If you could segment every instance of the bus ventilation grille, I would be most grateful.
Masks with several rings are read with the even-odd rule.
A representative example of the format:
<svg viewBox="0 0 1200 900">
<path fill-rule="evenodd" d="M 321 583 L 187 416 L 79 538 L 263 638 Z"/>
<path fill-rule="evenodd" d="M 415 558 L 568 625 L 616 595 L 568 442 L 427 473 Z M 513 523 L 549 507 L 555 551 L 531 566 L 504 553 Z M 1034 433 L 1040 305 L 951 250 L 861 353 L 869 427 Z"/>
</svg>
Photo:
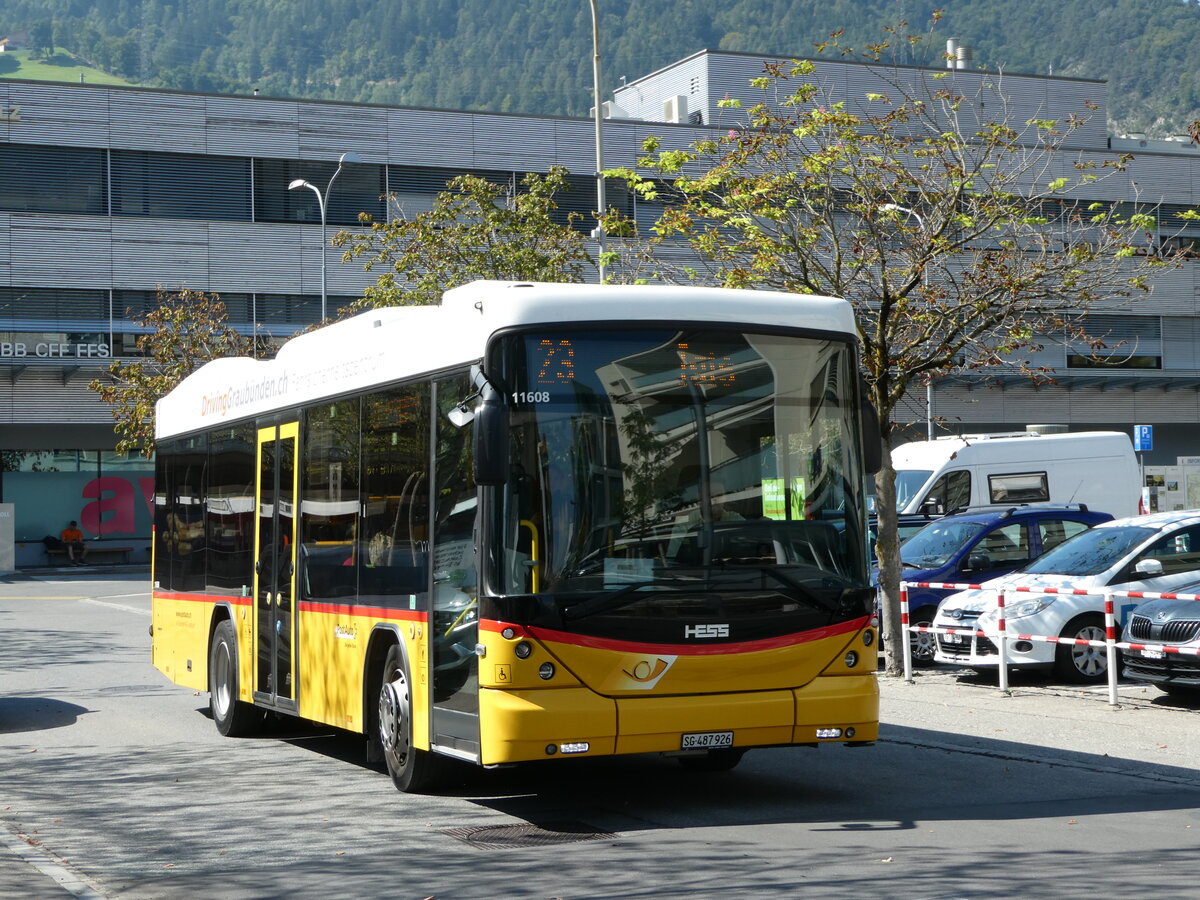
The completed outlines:
<svg viewBox="0 0 1200 900">
<path fill-rule="evenodd" d="M 549 822 L 538 824 L 527 823 L 511 825 L 467 827 L 445 829 L 443 833 L 482 849 L 515 849 L 609 839 L 616 838 L 612 833 L 602 831 L 581 822 Z"/>
</svg>

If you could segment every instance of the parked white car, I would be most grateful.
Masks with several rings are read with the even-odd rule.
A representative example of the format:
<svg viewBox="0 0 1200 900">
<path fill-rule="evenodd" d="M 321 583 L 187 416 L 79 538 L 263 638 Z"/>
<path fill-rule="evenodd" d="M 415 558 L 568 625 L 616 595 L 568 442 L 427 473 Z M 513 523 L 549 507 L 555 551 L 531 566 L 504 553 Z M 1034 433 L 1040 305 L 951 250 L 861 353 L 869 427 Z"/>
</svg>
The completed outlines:
<svg viewBox="0 0 1200 900">
<path fill-rule="evenodd" d="M 1005 588 L 1006 632 L 1010 636 L 1022 634 L 1096 640 L 1104 640 L 1104 595 L 1088 595 L 1019 593 L 1012 590 L 1019 586 L 1167 592 L 1200 579 L 1200 510 L 1191 510 L 1132 517 L 1105 522 L 1062 543 L 1017 572 L 984 583 L 985 590 L 965 591 L 950 595 L 940 603 L 933 625 L 940 627 L 982 630 L 988 637 L 938 634 L 935 661 L 985 670 L 999 666 L 996 588 Z M 1010 667 L 1054 669 L 1059 677 L 1077 683 L 1103 682 L 1107 677 L 1107 658 L 1104 648 L 1010 639 L 1007 650 Z M 1113 608 L 1121 627 L 1140 600 L 1117 597 Z"/>
</svg>

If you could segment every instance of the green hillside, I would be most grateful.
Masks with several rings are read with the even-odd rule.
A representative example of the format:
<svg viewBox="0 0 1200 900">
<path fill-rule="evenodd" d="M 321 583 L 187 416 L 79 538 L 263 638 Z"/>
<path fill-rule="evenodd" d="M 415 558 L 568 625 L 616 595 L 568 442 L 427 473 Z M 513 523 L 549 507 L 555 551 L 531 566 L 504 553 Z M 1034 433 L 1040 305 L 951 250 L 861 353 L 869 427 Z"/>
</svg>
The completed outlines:
<svg viewBox="0 0 1200 900">
<path fill-rule="evenodd" d="M 66 51 L 56 48 L 55 52 L 43 59 L 40 54 L 35 58 L 34 54 L 27 50 L 6 51 L 0 55 L 0 78 L 9 78 L 51 81 L 82 81 L 90 84 L 119 85 L 130 84 L 126 80 L 83 63 Z"/>
<path fill-rule="evenodd" d="M 103 71 L 135 83 L 203 91 L 309 97 L 454 108 L 585 115 L 591 103 L 591 21 L 588 0 L 72 0 L 6 0 L 0 8 L 0 34 L 39 34 Z M 1200 115 L 1200 70 L 1194 64 L 1195 47 L 1200 46 L 1200 5 L 1179 0 L 930 0 L 597 0 L 601 11 L 601 42 L 606 90 L 703 48 L 808 56 L 831 31 L 845 28 L 843 42 L 857 47 L 880 38 L 882 26 L 907 19 L 913 31 L 927 31 L 927 39 L 912 50 L 901 41 L 899 61 L 939 65 L 946 38 L 956 37 L 974 49 L 975 64 L 988 69 L 1108 79 L 1115 128 L 1164 135 L 1181 132 Z M 928 23 L 938 6 L 946 11 L 931 31 Z"/>
</svg>

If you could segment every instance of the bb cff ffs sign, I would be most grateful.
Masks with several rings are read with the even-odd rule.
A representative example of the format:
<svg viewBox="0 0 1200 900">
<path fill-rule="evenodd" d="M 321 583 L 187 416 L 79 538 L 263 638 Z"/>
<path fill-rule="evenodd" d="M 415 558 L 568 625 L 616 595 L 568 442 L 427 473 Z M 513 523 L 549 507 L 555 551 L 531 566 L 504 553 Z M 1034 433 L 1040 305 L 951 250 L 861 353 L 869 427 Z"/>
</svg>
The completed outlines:
<svg viewBox="0 0 1200 900">
<path fill-rule="evenodd" d="M 0 358 L 82 359 L 87 358 L 111 358 L 111 346 L 106 343 L 64 343 L 43 341 L 34 343 L 18 342 L 0 342 Z"/>
</svg>

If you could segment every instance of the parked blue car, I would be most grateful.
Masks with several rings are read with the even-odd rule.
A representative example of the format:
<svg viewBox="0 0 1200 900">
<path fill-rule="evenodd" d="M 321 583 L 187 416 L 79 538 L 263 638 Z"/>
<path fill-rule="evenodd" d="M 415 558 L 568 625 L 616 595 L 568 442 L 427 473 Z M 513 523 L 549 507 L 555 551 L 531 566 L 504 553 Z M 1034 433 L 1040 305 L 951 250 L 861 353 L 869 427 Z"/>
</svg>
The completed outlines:
<svg viewBox="0 0 1200 900">
<path fill-rule="evenodd" d="M 900 547 L 903 580 L 911 582 L 977 583 L 1015 571 L 1067 539 L 1113 517 L 1107 513 L 1092 511 L 1082 504 L 976 507 L 935 520 L 905 540 Z M 915 625 L 928 625 L 932 623 L 938 604 L 951 590 L 927 588 L 909 588 L 909 623 Z M 931 665 L 936 647 L 935 635 L 926 633 L 911 634 L 914 664 Z"/>
</svg>

